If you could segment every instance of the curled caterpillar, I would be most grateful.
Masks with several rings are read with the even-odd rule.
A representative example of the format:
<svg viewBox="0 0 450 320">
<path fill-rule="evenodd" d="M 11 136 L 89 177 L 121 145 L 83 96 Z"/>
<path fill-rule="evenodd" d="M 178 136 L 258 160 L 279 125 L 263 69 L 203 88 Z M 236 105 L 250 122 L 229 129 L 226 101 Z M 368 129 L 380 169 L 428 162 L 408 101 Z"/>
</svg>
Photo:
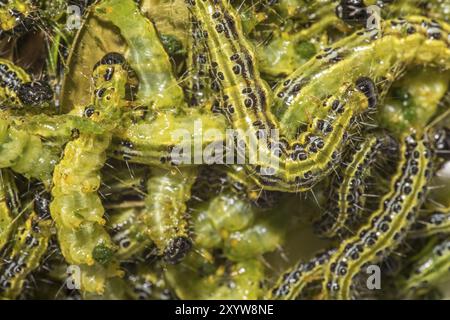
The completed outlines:
<svg viewBox="0 0 450 320">
<path fill-rule="evenodd" d="M 119 259 L 128 259 L 140 253 L 145 249 L 151 246 L 151 240 L 147 235 L 145 226 L 140 223 L 141 221 L 139 218 L 144 209 L 140 208 L 130 208 L 114 214 L 110 218 L 107 224 L 107 227 L 112 235 L 112 239 L 118 248 L 116 254 Z"/>
<path fill-rule="evenodd" d="M 129 47 L 128 61 L 137 74 L 139 79 L 139 90 L 137 94 L 137 101 L 144 105 L 149 106 L 156 110 L 163 109 L 174 109 L 179 108 L 185 105 L 183 92 L 172 73 L 172 67 L 167 54 L 162 44 L 159 39 L 153 24 L 143 16 L 135 14 L 139 10 L 136 3 L 132 1 L 106 0 L 95 7 L 96 14 L 101 18 L 111 22 L 118 27 Z M 128 17 L 136 17 L 131 22 Z"/>
<path fill-rule="evenodd" d="M 351 132 L 355 119 L 366 110 L 371 110 L 376 106 L 377 98 L 374 82 L 366 77 L 360 77 L 365 72 L 376 77 L 376 73 L 385 74 L 387 65 L 400 62 L 397 54 L 381 65 L 380 70 L 364 70 L 352 73 L 352 77 L 339 78 L 338 81 L 354 80 L 354 84 L 338 85 L 336 90 L 336 76 L 327 93 L 323 88 L 327 80 L 318 76 L 315 88 L 320 87 L 320 92 L 308 91 L 310 96 L 323 98 L 314 102 L 298 93 L 305 83 L 312 85 L 307 77 L 296 79 L 297 71 L 286 83 L 283 90 L 276 94 L 292 110 L 305 109 L 304 113 L 295 112 L 296 118 L 282 126 L 281 130 L 288 128 L 292 131 L 292 123 L 310 123 L 315 130 L 314 134 L 310 131 L 302 132 L 298 138 L 291 142 L 281 139 L 279 148 L 271 148 L 275 141 L 269 132 L 271 128 L 279 128 L 275 118 L 268 110 L 271 105 L 270 90 L 258 74 L 252 49 L 243 36 L 238 18 L 226 3 L 192 2 L 189 6 L 193 15 L 201 24 L 206 41 L 213 71 L 219 84 L 219 90 L 226 101 L 227 117 L 233 126 L 249 133 L 249 140 L 258 145 L 261 159 L 252 165 L 245 165 L 249 173 L 255 177 L 256 182 L 264 188 L 291 192 L 308 190 L 334 168 L 338 161 L 339 147 L 345 144 L 346 133 Z M 416 46 L 418 39 L 429 39 L 428 29 L 419 26 L 413 35 L 400 40 L 398 49 L 405 55 L 400 57 L 409 63 L 424 63 L 435 61 L 448 68 L 446 33 L 446 27 L 440 31 L 442 41 L 423 42 L 423 51 L 428 44 L 435 54 L 429 56 L 421 55 L 409 56 L 403 42 L 411 41 L 411 46 Z M 331 69 L 343 68 L 354 71 L 346 64 L 352 59 L 341 59 L 337 51 L 329 50 L 325 54 L 328 58 L 321 56 L 311 62 Z M 327 114 L 317 107 L 317 101 L 329 107 L 330 118 L 337 122 L 330 127 L 332 135 L 321 130 L 307 119 L 299 118 L 299 113 L 302 117 L 316 115 L 317 122 L 326 120 Z M 372 52 L 378 52 L 378 48 L 372 48 L 376 44 L 381 46 L 401 35 L 406 33 L 406 27 L 392 29 L 391 38 L 387 36 L 366 46 L 368 60 L 373 58 Z M 246 137 L 239 137 L 246 149 L 250 149 Z M 368 39 L 354 34 L 356 44 Z M 260 137 L 268 136 L 268 140 L 258 143 Z M 303 109 L 296 101 L 310 105 Z M 338 91 L 327 100 L 326 95 Z M 365 63 L 360 66 L 370 66 L 372 63 Z M 295 133 L 288 131 L 288 137 Z M 327 72 L 321 72 L 325 75 L 332 74 Z M 320 71 L 313 68 L 307 70 Z M 335 132 L 334 129 L 343 130 Z M 335 56 L 340 59 L 331 58 Z"/>
<path fill-rule="evenodd" d="M 41 105 L 46 102 L 50 102 L 53 98 L 53 91 L 47 82 L 43 81 L 32 81 L 29 75 L 21 68 L 15 65 L 11 62 L 5 59 L 0 59 L 0 104 L 2 107 L 19 106 L 25 105 L 36 106 Z"/>
</svg>

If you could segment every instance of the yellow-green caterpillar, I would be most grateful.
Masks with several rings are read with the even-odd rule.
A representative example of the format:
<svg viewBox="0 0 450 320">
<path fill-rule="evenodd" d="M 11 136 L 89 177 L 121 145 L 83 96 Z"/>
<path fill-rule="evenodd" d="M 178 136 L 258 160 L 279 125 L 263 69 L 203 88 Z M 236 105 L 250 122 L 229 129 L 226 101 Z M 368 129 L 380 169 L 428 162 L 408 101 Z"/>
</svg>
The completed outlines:
<svg viewBox="0 0 450 320">
<path fill-rule="evenodd" d="M 106 159 L 106 151 L 111 141 L 112 133 L 106 129 L 101 135 L 79 133 L 81 134 L 66 145 L 63 158 L 55 168 L 53 177 L 52 202 L 50 207 L 52 216 L 56 223 L 61 250 L 67 262 L 82 266 L 83 273 L 94 280 L 83 284 L 85 291 L 102 293 L 105 279 L 111 274 L 116 276 L 118 271 L 113 268 L 112 272 L 105 272 L 111 264 L 115 248 L 109 235 L 104 228 L 105 221 L 103 217 L 104 211 L 100 198 L 97 192 L 100 185 L 100 178 L 99 171 L 103 166 Z M 93 76 L 95 90 L 92 104 L 79 111 L 83 116 L 103 125 L 110 130 L 116 126 L 126 104 L 125 97 L 126 84 L 128 80 L 128 71 L 123 57 L 116 53 L 109 53 L 95 66 Z"/>
<path fill-rule="evenodd" d="M 414 135 L 407 135 L 402 138 L 400 144 L 400 157 L 395 175 L 391 181 L 391 189 L 381 200 L 379 208 L 369 216 L 367 225 L 361 227 L 354 236 L 347 239 L 341 243 L 337 251 L 331 259 L 325 273 L 324 286 L 324 298 L 341 299 L 351 299 L 355 293 L 352 286 L 355 277 L 369 264 L 378 262 L 391 253 L 405 236 L 416 216 L 418 210 L 423 201 L 426 189 L 426 184 L 432 174 L 432 148 L 426 135 L 418 138 Z"/>
<path fill-rule="evenodd" d="M 147 228 L 147 234 L 152 240 L 165 261 L 171 264 L 178 263 L 192 247 L 192 243 L 190 231 L 190 221 L 186 209 L 186 202 L 189 201 L 191 188 L 195 181 L 197 170 L 196 168 L 188 168 L 172 171 L 165 169 L 158 169 L 156 168 L 152 170 L 152 175 L 147 182 L 147 195 L 145 199 L 145 208 L 140 217 L 141 221 Z"/>
<path fill-rule="evenodd" d="M 0 252 L 8 242 L 11 234 L 15 228 L 16 224 L 16 221 L 19 217 L 20 205 L 18 191 L 15 183 L 13 174 L 7 169 L 1 169 L 0 172 Z"/>
<path fill-rule="evenodd" d="M 347 157 L 344 157 L 342 171 L 339 167 L 337 174 L 332 179 L 329 199 L 331 200 L 321 219 L 316 226 L 321 236 L 333 238 L 337 236 L 341 238 L 345 238 L 354 229 L 355 225 L 361 217 L 361 213 L 364 209 L 365 203 L 365 194 L 367 187 L 367 178 L 370 174 L 371 169 L 381 150 L 382 140 L 378 137 L 372 136 L 356 146 L 356 153 L 352 149 Z"/>
</svg>

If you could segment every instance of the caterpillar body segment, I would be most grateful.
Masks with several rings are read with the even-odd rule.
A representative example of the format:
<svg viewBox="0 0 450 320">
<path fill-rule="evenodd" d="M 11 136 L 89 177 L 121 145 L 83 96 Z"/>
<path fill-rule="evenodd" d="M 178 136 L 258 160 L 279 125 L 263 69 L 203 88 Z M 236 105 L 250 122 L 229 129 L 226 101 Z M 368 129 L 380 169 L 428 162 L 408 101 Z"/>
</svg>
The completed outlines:
<svg viewBox="0 0 450 320">
<path fill-rule="evenodd" d="M 127 56 L 127 60 L 132 68 L 137 73 L 139 80 L 139 89 L 137 93 L 137 101 L 142 104 L 150 107 L 154 110 L 175 110 L 180 109 L 185 105 L 183 92 L 176 79 L 173 74 L 172 66 L 168 56 L 160 40 L 153 24 L 141 14 L 140 10 L 135 2 L 131 0 L 108 0 L 100 3 L 95 7 L 95 11 L 98 16 L 112 23 L 118 27 L 128 46 L 129 50 Z"/>
</svg>

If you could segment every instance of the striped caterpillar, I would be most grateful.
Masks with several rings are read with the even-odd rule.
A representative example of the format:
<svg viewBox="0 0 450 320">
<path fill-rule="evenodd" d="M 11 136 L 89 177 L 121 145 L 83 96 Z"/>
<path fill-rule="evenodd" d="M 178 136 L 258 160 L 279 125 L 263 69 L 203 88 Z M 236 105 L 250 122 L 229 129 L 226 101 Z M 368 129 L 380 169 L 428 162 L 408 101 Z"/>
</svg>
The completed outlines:
<svg viewBox="0 0 450 320">
<path fill-rule="evenodd" d="M 307 262 L 299 262 L 291 269 L 280 276 L 276 283 L 268 292 L 265 298 L 269 300 L 293 300 L 302 295 L 308 285 L 316 281 L 321 281 L 327 264 L 331 257 L 336 251 L 336 249 L 331 249 L 318 253 L 314 258 Z"/>
<path fill-rule="evenodd" d="M 147 234 L 153 241 L 159 253 L 167 263 L 172 264 L 178 263 L 192 247 L 192 242 L 190 232 L 190 224 L 186 212 L 186 203 L 190 197 L 190 190 L 195 181 L 197 169 L 191 168 L 181 169 L 179 172 L 156 168 L 152 170 L 152 175 L 147 182 L 147 195 L 145 199 L 145 209 L 141 214 L 140 219 L 147 229 Z"/>
<path fill-rule="evenodd" d="M 0 59 L 0 105 L 3 107 L 20 106 L 25 105 L 38 106 L 51 101 L 53 97 L 53 93 L 48 83 L 41 81 L 32 81 L 30 76 L 25 71 L 8 60 L 4 59 Z"/>
<path fill-rule="evenodd" d="M 397 166 L 397 170 L 391 182 L 391 190 L 382 198 L 379 208 L 372 213 L 368 220 L 368 224 L 360 228 L 356 235 L 347 239 L 341 243 L 337 251 L 330 260 L 325 273 L 324 286 L 324 298 L 349 299 L 355 294 L 352 286 L 355 276 L 370 263 L 376 263 L 391 253 L 404 237 L 415 218 L 417 211 L 422 203 L 426 189 L 426 184 L 432 173 L 432 152 L 426 135 L 418 140 L 413 134 L 403 138 L 400 143 L 400 159 Z"/>
<path fill-rule="evenodd" d="M 425 247 L 419 256 L 422 257 L 413 264 L 411 273 L 402 285 L 402 290 L 406 296 L 417 296 L 417 293 L 421 291 L 425 291 L 440 283 L 442 283 L 447 279 L 449 275 L 448 271 L 450 267 L 450 261 L 449 257 L 450 253 L 450 239 L 446 238 L 444 240 L 439 241 L 430 247 Z"/>
<path fill-rule="evenodd" d="M 345 238 L 354 227 L 361 215 L 364 208 L 366 199 L 365 194 L 367 187 L 367 178 L 370 174 L 371 169 L 381 150 L 382 141 L 379 137 L 373 136 L 360 143 L 356 148 L 356 153 L 350 153 L 343 161 L 343 167 L 332 179 L 330 197 L 331 201 L 328 206 L 321 219 L 316 226 L 321 236 L 333 238 L 334 237 Z"/>
<path fill-rule="evenodd" d="M 106 130 L 102 135 L 86 134 L 81 133 L 77 138 L 66 145 L 63 158 L 55 168 L 53 176 L 52 202 L 50 206 L 52 216 L 56 223 L 61 250 L 67 262 L 71 264 L 81 265 L 83 275 L 87 281 L 82 282 L 84 291 L 102 293 L 106 277 L 117 275 L 117 270 L 113 266 L 113 258 L 115 247 L 104 227 L 105 221 L 103 217 L 104 210 L 100 199 L 97 193 L 100 183 L 99 171 L 104 164 L 106 157 L 106 150 L 110 143 L 112 134 Z M 109 53 L 94 67 L 93 78 L 95 88 L 92 105 L 88 106 L 82 110 L 83 116 L 113 128 L 120 117 L 125 104 L 125 89 L 128 78 L 128 71 L 122 56 L 115 53 Z"/>
<path fill-rule="evenodd" d="M 369 104 L 364 93 L 353 89 L 350 84 L 341 87 L 339 91 L 340 99 L 333 97 L 323 103 L 330 114 L 327 118 L 331 119 L 332 125 L 326 127 L 338 130 L 331 135 L 320 124 L 326 119 L 320 118 L 310 125 L 314 132 L 305 132 L 293 143 L 289 143 L 285 140 L 276 141 L 269 130 L 278 128 L 274 116 L 267 110 L 271 103 L 270 91 L 264 81 L 260 79 L 254 60 L 252 49 L 248 43 L 243 37 L 239 22 L 234 14 L 226 9 L 226 5 L 221 3 L 213 4 L 206 2 L 196 2 L 191 8 L 192 13 L 198 21 L 202 22 L 203 34 L 208 34 L 206 39 L 210 56 L 212 67 L 220 84 L 225 104 L 224 109 L 230 122 L 234 128 L 247 133 L 250 141 L 257 144 L 261 160 L 255 164 L 246 166 L 250 174 L 254 176 L 257 183 L 265 188 L 290 192 L 307 190 L 332 169 L 337 161 L 338 154 L 335 149 L 336 145 L 341 146 L 345 141 L 346 133 L 354 124 L 353 118 L 368 109 Z M 238 139 L 248 145 L 246 137 L 239 136 Z M 258 142 L 258 139 L 267 136 L 269 141 Z"/>
<path fill-rule="evenodd" d="M 427 237 L 438 234 L 450 234 L 450 214 L 446 212 L 435 212 L 425 217 L 418 219 L 407 236 L 414 238 L 419 237 Z"/>
<path fill-rule="evenodd" d="M 5 263 L 2 265 L 0 274 L 0 297 L 4 298 L 13 299 L 17 297 L 21 291 L 28 274 L 38 267 L 43 256 L 47 249 L 51 233 L 51 221 L 49 217 L 48 201 L 44 195 L 36 194 L 34 202 L 34 209 L 29 215 L 22 225 L 18 226 L 17 230 L 12 238 L 13 243 L 11 251 L 5 259 Z"/>
<path fill-rule="evenodd" d="M 11 234 L 14 230 L 16 225 L 15 220 L 19 217 L 20 206 L 17 187 L 16 187 L 13 174 L 9 170 L 5 169 L 1 169 L 0 172 L 0 252 L 8 242 Z"/>
<path fill-rule="evenodd" d="M 283 85 L 278 86 L 275 93 L 274 113 L 280 118 L 280 125 L 286 128 L 294 123 L 307 121 L 306 117 L 320 107 L 319 101 L 329 94 L 323 87 L 332 88 L 340 85 L 344 82 L 355 81 L 361 76 L 370 77 L 376 84 L 383 80 L 383 87 L 396 79 L 400 74 L 394 72 L 398 66 L 419 65 L 427 64 L 438 65 L 445 70 L 449 68 L 448 53 L 448 37 L 449 27 L 445 24 L 441 25 L 421 17 L 412 17 L 407 20 L 399 20 L 385 21 L 382 26 L 382 36 L 372 41 L 364 32 L 358 32 L 341 40 L 305 64 L 287 78 Z M 335 72 L 344 75 L 338 79 L 332 76 Z M 374 58 L 384 62 L 373 66 Z M 295 133 L 295 129 L 289 129 L 288 136 Z M 316 73 L 324 76 L 311 78 Z M 387 75 L 391 75 L 386 79 L 381 78 Z M 304 110 L 302 113 L 297 110 Z"/>
</svg>

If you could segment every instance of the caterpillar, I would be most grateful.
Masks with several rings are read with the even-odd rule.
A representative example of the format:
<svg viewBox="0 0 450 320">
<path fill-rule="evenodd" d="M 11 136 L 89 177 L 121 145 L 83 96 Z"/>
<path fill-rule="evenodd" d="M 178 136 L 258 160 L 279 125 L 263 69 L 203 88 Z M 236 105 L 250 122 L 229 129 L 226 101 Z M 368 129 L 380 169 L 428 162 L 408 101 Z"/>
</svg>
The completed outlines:
<svg viewBox="0 0 450 320">
<path fill-rule="evenodd" d="M 220 263 L 213 257 L 209 258 L 208 252 L 203 252 L 201 256 L 190 253 L 183 262 L 184 263 L 177 266 L 168 266 L 165 276 L 169 284 L 180 299 L 208 299 L 245 300 L 252 300 L 261 298 L 265 274 L 263 266 L 261 261 L 256 259 L 248 259 L 244 261 L 233 263 L 226 261 Z"/>
<path fill-rule="evenodd" d="M 332 88 L 338 87 L 343 82 L 354 81 L 362 76 L 371 78 L 374 83 L 380 83 L 382 79 L 384 87 L 397 78 L 400 74 L 393 72 L 397 66 L 432 64 L 441 66 L 444 70 L 448 69 L 448 35 L 449 27 L 445 24 L 434 26 L 434 22 L 422 17 L 411 17 L 406 20 L 395 20 L 382 22 L 382 36 L 372 41 L 369 36 L 363 32 L 357 32 L 352 35 L 341 40 L 317 55 L 315 59 L 310 60 L 287 78 L 284 83 L 275 90 L 274 112 L 280 120 L 280 125 L 286 129 L 294 123 L 303 123 L 308 121 L 307 116 L 320 107 L 320 103 L 329 93 L 323 87 Z M 370 62 L 376 58 L 384 62 L 375 66 Z M 336 73 L 346 75 L 338 79 L 331 77 Z M 288 135 L 295 135 L 295 128 L 289 130 Z M 311 78 L 313 74 L 319 74 L 324 76 Z M 388 79 L 381 78 L 389 74 Z M 357 50 L 361 54 L 354 54 Z M 423 53 L 430 52 L 429 56 Z"/>
<path fill-rule="evenodd" d="M 190 232 L 190 223 L 186 213 L 186 203 L 190 197 L 190 190 L 195 181 L 196 173 L 196 168 L 186 168 L 179 171 L 171 171 L 156 168 L 152 170 L 152 175 L 147 182 L 147 195 L 145 199 L 145 209 L 141 214 L 140 219 L 147 229 L 147 234 L 152 240 L 159 252 L 167 263 L 174 264 L 180 262 L 192 247 L 192 242 Z"/>
<path fill-rule="evenodd" d="M 203 163 L 203 153 L 196 154 L 189 144 L 186 148 L 183 143 L 197 141 L 202 150 L 209 146 L 225 142 L 226 135 L 225 131 L 226 125 L 225 119 L 219 115 L 211 115 L 203 113 L 197 108 L 190 108 L 181 115 L 175 115 L 171 113 L 157 115 L 151 119 L 146 119 L 146 115 L 141 115 L 137 117 L 131 116 L 122 120 L 126 129 L 118 129 L 115 133 L 110 151 L 113 157 L 120 160 L 127 160 L 134 163 L 159 166 L 164 165 L 190 166 L 195 163 Z M 215 133 L 208 135 L 203 135 L 203 132 Z M 179 154 L 173 151 L 179 148 Z M 155 137 L 149 140 L 148 137 Z"/>
<path fill-rule="evenodd" d="M 367 188 L 367 178 L 370 174 L 373 165 L 380 153 L 382 144 L 382 139 L 373 135 L 356 146 L 356 152 L 349 152 L 348 156 L 343 159 L 343 168 L 332 179 L 330 184 L 331 190 L 329 198 L 331 200 L 321 219 L 316 224 L 316 228 L 321 236 L 332 238 L 334 237 L 345 238 L 354 227 L 360 217 L 365 205 L 365 198 L 364 194 Z"/>
<path fill-rule="evenodd" d="M 421 237 L 427 237 L 438 234 L 448 234 L 450 231 L 450 214 L 442 212 L 435 212 L 427 216 L 420 219 L 413 225 L 411 230 L 407 235 L 412 238 Z"/>
<path fill-rule="evenodd" d="M 24 175 L 30 178 L 36 178 L 42 181 L 47 185 L 50 185 L 53 169 L 59 158 L 60 150 L 58 146 L 54 147 L 48 145 L 36 135 L 30 134 L 24 130 L 15 128 L 14 123 L 11 123 L 11 119 L 5 119 L 2 114 L 0 121 L 0 168 L 10 168 L 16 172 Z"/>
<path fill-rule="evenodd" d="M 326 264 L 330 259 L 332 255 L 336 252 L 336 249 L 330 249 L 319 253 L 313 258 L 307 262 L 300 261 L 291 269 L 281 275 L 274 286 L 269 290 L 265 298 L 268 300 L 292 300 L 302 295 L 306 287 L 313 282 L 322 280 L 325 272 Z"/>
<path fill-rule="evenodd" d="M 126 276 L 127 281 L 129 284 L 129 288 L 127 291 L 128 296 L 134 299 L 145 300 L 171 300 L 176 299 L 176 295 L 165 280 L 163 271 L 158 265 L 152 268 L 142 263 L 138 263 L 131 268 Z"/>
<path fill-rule="evenodd" d="M 425 194 L 427 180 L 431 178 L 432 172 L 432 150 L 427 137 L 423 136 L 418 139 L 413 135 L 408 135 L 400 140 L 400 157 L 395 175 L 391 181 L 391 189 L 381 200 L 379 208 L 369 217 L 367 225 L 362 226 L 355 235 L 342 242 L 328 264 L 324 279 L 324 298 L 347 299 L 353 297 L 352 283 L 359 272 L 370 263 L 375 263 L 390 254 L 405 236 L 415 218 L 417 211 L 422 203 Z"/>
<path fill-rule="evenodd" d="M 20 205 L 17 187 L 15 183 L 13 174 L 7 169 L 1 169 L 0 172 L 0 252 L 8 242 L 11 234 L 15 228 L 16 223 L 15 220 L 19 217 Z"/>
<path fill-rule="evenodd" d="M 45 195 L 37 193 L 34 202 L 34 209 L 30 214 L 23 224 L 19 226 L 13 238 L 13 245 L 10 253 L 5 259 L 5 263 L 1 266 L 0 287 L 0 297 L 4 298 L 13 299 L 19 295 L 28 274 L 38 267 L 43 256 L 47 249 L 51 233 L 51 226 L 52 222 L 49 218 L 48 200 L 45 199 Z"/>
<path fill-rule="evenodd" d="M 63 158 L 55 168 L 53 176 L 52 201 L 50 207 L 52 216 L 56 224 L 61 250 L 67 262 L 71 264 L 81 265 L 82 273 L 85 281 L 82 281 L 84 291 L 102 293 L 106 277 L 117 275 L 117 270 L 113 267 L 109 271 L 110 266 L 114 266 L 113 258 L 115 247 L 109 235 L 104 228 L 105 221 L 103 217 L 104 209 L 97 193 L 100 183 L 99 171 L 105 163 L 106 151 L 110 143 L 112 134 L 107 131 L 100 135 L 80 134 L 77 138 L 66 145 Z M 123 57 L 116 53 L 108 53 L 94 68 L 93 74 L 94 90 L 92 105 L 86 107 L 82 110 L 85 117 L 113 128 L 120 117 L 125 104 L 125 89 L 128 78 L 128 71 Z"/>
<path fill-rule="evenodd" d="M 280 230 L 280 226 L 276 223 L 275 219 L 258 219 L 254 224 L 243 230 L 232 232 L 224 240 L 223 250 L 226 257 L 233 261 L 242 261 L 263 255 L 265 253 L 272 252 L 281 247 L 283 240 L 283 229 Z"/>
<path fill-rule="evenodd" d="M 436 242 L 434 238 L 430 242 L 432 246 L 427 246 L 421 251 L 419 255 L 421 258 L 413 264 L 411 271 L 408 277 L 401 281 L 401 289 L 404 296 L 408 297 L 417 296 L 419 292 L 427 291 L 434 286 L 445 281 L 448 277 L 448 270 L 450 266 L 450 261 L 448 258 L 450 251 L 450 240 L 447 238 Z"/>
<path fill-rule="evenodd" d="M 110 231 L 111 236 L 118 249 L 115 255 L 120 259 L 128 259 L 140 253 L 145 249 L 151 246 L 151 241 L 147 235 L 144 226 L 140 224 L 139 216 L 141 215 L 143 209 L 135 208 L 130 208 L 117 213 L 112 214 L 107 224 L 107 227 Z"/>
<path fill-rule="evenodd" d="M 97 16 L 112 23 L 118 27 L 128 46 L 129 50 L 127 60 L 133 70 L 137 73 L 139 80 L 139 90 L 137 94 L 137 101 L 144 105 L 151 106 L 154 110 L 175 109 L 180 108 L 185 105 L 183 92 L 172 73 L 172 67 L 167 54 L 159 39 L 153 24 L 142 15 L 139 14 L 139 9 L 135 1 L 129 0 L 124 1 L 114 0 L 105 0 L 95 7 L 95 12 Z M 129 17 L 135 17 L 131 23 Z"/>
<path fill-rule="evenodd" d="M 276 122 L 272 114 L 268 113 L 267 106 L 271 105 L 270 93 L 266 84 L 260 79 L 254 64 L 252 50 L 240 34 L 241 30 L 235 17 L 218 4 L 214 5 L 207 2 L 197 2 L 191 9 L 193 13 L 208 31 L 207 41 L 210 47 L 209 51 L 219 79 L 222 77 L 223 94 L 228 98 L 227 103 L 234 108 L 227 107 L 227 111 L 234 110 L 227 115 L 233 126 L 240 131 L 247 132 L 249 140 L 257 144 L 261 160 L 253 165 L 246 165 L 247 169 L 259 185 L 269 190 L 276 190 L 289 192 L 306 190 L 310 188 L 336 165 L 338 154 L 335 145 L 342 146 L 345 142 L 346 136 L 345 131 L 349 130 L 354 124 L 353 120 L 355 116 L 374 106 L 376 98 L 373 92 L 367 92 L 375 85 L 364 78 L 359 78 L 356 82 L 357 90 L 353 90 L 351 85 L 342 86 L 338 95 L 342 98 L 333 97 L 323 103 L 330 115 L 326 118 L 326 114 L 310 125 L 314 132 L 309 131 L 302 133 L 295 143 L 289 144 L 285 139 L 278 142 L 272 140 L 270 128 L 277 128 Z M 220 15 L 225 17 L 218 22 L 208 12 L 217 11 Z M 325 120 L 333 122 L 331 126 L 326 127 L 332 130 L 328 133 L 322 125 Z M 259 142 L 257 138 L 262 136 L 268 136 L 268 142 Z M 220 51 L 210 49 L 218 46 L 219 38 L 223 44 Z M 238 136 L 239 140 L 248 145 L 246 137 Z M 339 132 L 331 132 L 335 127 Z M 219 30 L 226 29 L 219 32 L 214 26 Z"/>
<path fill-rule="evenodd" d="M 32 81 L 30 75 L 26 73 L 23 69 L 17 66 L 8 60 L 0 58 L 0 105 L 4 107 L 28 105 L 35 106 L 50 102 L 53 98 L 53 91 L 47 82 L 41 80 L 37 81 Z"/>
</svg>

